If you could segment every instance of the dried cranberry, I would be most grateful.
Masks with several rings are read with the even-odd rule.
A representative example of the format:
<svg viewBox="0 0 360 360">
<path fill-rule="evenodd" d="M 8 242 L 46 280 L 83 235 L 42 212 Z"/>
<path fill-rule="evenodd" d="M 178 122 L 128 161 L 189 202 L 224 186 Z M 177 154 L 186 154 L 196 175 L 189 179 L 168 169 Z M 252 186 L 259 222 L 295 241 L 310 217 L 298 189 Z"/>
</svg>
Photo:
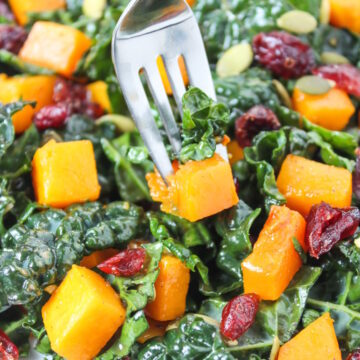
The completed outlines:
<svg viewBox="0 0 360 360">
<path fill-rule="evenodd" d="M 360 360 L 360 349 L 358 349 L 356 350 L 351 353 L 350 353 L 346 359 L 347 360 Z"/>
<path fill-rule="evenodd" d="M 18 54 L 24 43 L 27 37 L 26 31 L 21 27 L 13 25 L 0 25 L 0 49 L 6 50 L 15 54 Z"/>
<path fill-rule="evenodd" d="M 233 178 L 233 179 L 235 187 L 237 193 L 239 193 L 240 189 L 240 182 L 238 178 L 236 177 Z"/>
<path fill-rule="evenodd" d="M 348 237 L 354 234 L 360 222 L 360 213 L 359 209 L 355 207 L 343 208 L 333 208 L 328 203 L 323 202 L 319 204 L 313 205 L 308 216 L 307 221 L 305 238 L 308 243 L 310 251 L 309 252 L 312 257 L 317 258 L 321 255 L 330 251 L 336 243 L 343 239 Z"/>
<path fill-rule="evenodd" d="M 253 323 L 255 319 L 256 314 L 258 310 L 260 299 L 256 294 L 246 294 L 244 295 L 240 295 L 230 300 L 224 308 L 222 313 L 222 317 L 220 325 L 220 331 L 223 336 L 232 340 L 235 340 L 242 336 L 250 327 Z"/>
<path fill-rule="evenodd" d="M 294 36 L 284 32 L 261 33 L 255 36 L 253 40 L 253 48 L 256 60 L 265 67 L 277 75 L 287 79 L 290 78 L 297 78 L 310 72 L 315 65 L 315 57 L 311 48 Z"/>
<path fill-rule="evenodd" d="M 36 126 L 40 130 L 44 130 L 50 128 L 58 128 L 64 125 L 68 116 L 68 110 L 65 105 L 60 103 L 56 105 L 49 105 L 42 108 L 35 114 L 33 120 Z"/>
<path fill-rule="evenodd" d="M 14 19 L 13 13 L 11 11 L 6 1 L 0 1 L 0 17 L 2 17 L 8 20 L 13 21 Z"/>
<path fill-rule="evenodd" d="M 146 255 L 146 251 L 142 248 L 137 248 L 135 249 L 127 249 L 122 251 L 118 254 L 105 261 L 97 266 L 103 272 L 117 276 L 131 277 L 138 273 L 142 268 L 145 261 Z"/>
<path fill-rule="evenodd" d="M 330 65 L 322 66 L 317 68 L 312 71 L 314 75 L 320 76 L 327 79 L 332 80 L 336 83 L 337 87 L 341 89 L 350 94 L 360 97 L 360 70 L 354 66 L 350 64 L 339 64 L 337 65 Z"/>
<path fill-rule="evenodd" d="M 91 118 L 96 119 L 100 117 L 104 114 L 104 110 L 103 109 L 99 104 L 91 102 L 86 102 L 88 103 L 85 103 L 82 110 L 82 114 L 86 115 Z"/>
<path fill-rule="evenodd" d="M 9 338 L 4 332 L 0 330 L 0 359 L 3 360 L 15 360 L 19 359 L 19 353 L 17 347 L 13 344 Z"/>
<path fill-rule="evenodd" d="M 253 107 L 239 118 L 236 120 L 235 127 L 235 132 L 237 141 L 239 146 L 243 147 L 250 146 L 253 138 L 260 132 L 264 130 L 274 130 L 279 129 L 281 125 L 278 119 L 274 113 L 269 109 L 260 105 L 258 105 Z"/>
<path fill-rule="evenodd" d="M 356 151 L 356 162 L 355 167 L 352 178 L 352 184 L 353 192 L 356 197 L 356 198 L 360 200 L 360 149 L 359 147 Z"/>
</svg>

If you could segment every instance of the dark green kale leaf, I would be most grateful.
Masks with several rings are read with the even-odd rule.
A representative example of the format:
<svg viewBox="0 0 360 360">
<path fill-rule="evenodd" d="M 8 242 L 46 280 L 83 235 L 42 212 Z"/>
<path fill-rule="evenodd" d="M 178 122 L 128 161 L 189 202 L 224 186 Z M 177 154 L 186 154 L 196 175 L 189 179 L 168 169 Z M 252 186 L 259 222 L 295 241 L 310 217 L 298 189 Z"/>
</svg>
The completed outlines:
<svg viewBox="0 0 360 360">
<path fill-rule="evenodd" d="M 224 104 L 216 103 L 198 88 L 192 88 L 184 94 L 182 101 L 183 110 L 182 131 L 182 148 L 180 154 L 180 160 L 184 163 L 190 160 L 194 160 L 198 161 L 210 158 L 214 155 L 216 148 L 216 143 L 221 141 L 229 124 L 229 113 L 227 108 Z"/>
<path fill-rule="evenodd" d="M 241 199 L 236 206 L 219 214 L 216 219 L 215 226 L 217 233 L 222 238 L 219 248 L 216 259 L 217 268 L 211 277 L 212 283 L 220 284 L 216 288 L 216 293 L 219 294 L 241 288 L 243 281 L 241 267 L 241 261 L 252 252 L 252 246 L 249 235 L 250 229 L 253 223 L 260 213 L 260 209 L 253 210 L 246 204 Z"/>
<path fill-rule="evenodd" d="M 320 13 L 321 4 L 321 0 L 288 0 L 295 8 L 304 11 L 308 12 L 314 16 L 318 19 L 319 19 Z"/>
<path fill-rule="evenodd" d="M 253 67 L 237 76 L 222 78 L 215 78 L 214 82 L 218 101 L 227 105 L 230 110 L 230 121 L 233 126 L 236 119 L 255 105 L 263 105 L 273 109 L 275 106 L 280 104 L 280 102 L 275 88 L 272 83 L 272 77 L 269 71 L 257 67 Z"/>
<path fill-rule="evenodd" d="M 141 139 L 139 134 L 136 132 L 129 132 L 111 141 L 102 138 L 101 143 L 104 151 L 109 160 L 114 164 L 114 170 L 115 178 L 120 197 L 124 200 L 134 202 L 145 200 L 151 200 L 146 180 L 145 175 L 153 170 L 154 165 L 150 159 L 149 154 Z"/>
<path fill-rule="evenodd" d="M 262 355 L 269 354 L 275 337 L 278 337 L 281 343 L 287 342 L 295 332 L 298 326 L 305 307 L 309 292 L 321 274 L 321 268 L 313 267 L 303 266 L 296 275 L 288 287 L 277 301 L 262 301 L 254 323 L 251 327 L 238 341 L 236 346 L 231 347 L 231 351 L 237 359 L 245 360 L 249 359 L 251 355 Z M 220 299 L 209 299 L 204 301 L 199 312 L 220 322 L 222 310 L 226 302 Z"/>
<path fill-rule="evenodd" d="M 163 339 L 151 341 L 143 347 L 137 356 L 137 360 L 153 360 L 157 359 L 172 360 L 192 359 L 195 360 L 205 359 L 214 360 L 218 359 L 227 360 L 232 360 L 236 359 L 231 354 L 229 350 L 225 345 L 220 335 L 217 327 L 204 321 L 202 317 L 194 315 L 187 315 L 180 320 L 176 329 L 169 330 Z"/>
</svg>

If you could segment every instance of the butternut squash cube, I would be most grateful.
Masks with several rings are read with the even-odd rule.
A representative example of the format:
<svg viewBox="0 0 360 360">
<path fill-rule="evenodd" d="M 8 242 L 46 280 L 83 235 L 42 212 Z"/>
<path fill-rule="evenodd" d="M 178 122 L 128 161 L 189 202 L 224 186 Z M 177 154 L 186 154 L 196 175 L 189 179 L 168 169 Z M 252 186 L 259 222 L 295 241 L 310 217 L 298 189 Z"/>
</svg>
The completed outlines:
<svg viewBox="0 0 360 360">
<path fill-rule="evenodd" d="M 80 31 L 69 26 L 51 22 L 39 21 L 33 25 L 28 37 L 19 53 L 20 58 L 26 62 L 47 68 L 65 76 L 70 77 L 76 69 L 77 64 L 85 53 L 91 46 L 91 40 L 84 34 Z"/>
<path fill-rule="evenodd" d="M 346 127 L 350 119 L 355 112 L 355 108 L 348 95 L 342 90 L 334 88 L 325 94 L 321 95 L 310 95 L 303 92 L 296 88 L 295 87 L 293 94 L 293 99 L 294 109 L 297 111 L 313 123 L 331 130 L 341 130 Z"/>
<path fill-rule="evenodd" d="M 15 114 L 12 118 L 13 123 L 16 133 L 23 133 L 32 123 L 32 118 L 35 112 L 37 112 L 41 108 L 52 103 L 52 98 L 55 81 L 55 76 L 48 76 L 40 75 L 38 76 L 26 76 L 12 77 L 0 76 L 0 102 L 6 104 L 21 100 L 19 99 L 30 101 L 36 101 L 36 107 L 32 108 L 29 104 L 23 109 Z"/>
<path fill-rule="evenodd" d="M 164 255 L 159 263 L 159 274 L 155 284 L 156 295 L 155 300 L 148 304 L 145 310 L 147 315 L 153 319 L 159 321 L 168 321 L 173 320 L 185 313 L 186 303 L 186 298 L 188 291 L 190 279 L 190 271 L 178 258 L 168 255 Z"/>
<path fill-rule="evenodd" d="M 66 6 L 66 0 L 7 0 L 15 16 L 18 23 L 23 26 L 28 22 L 28 18 L 27 14 L 30 12 L 39 12 L 56 10 L 60 9 L 64 9 Z"/>
<path fill-rule="evenodd" d="M 357 0 L 330 0 L 330 23 L 336 27 L 345 28 L 356 33 L 360 33 L 360 16 L 359 18 L 360 10 L 360 2 Z"/>
<path fill-rule="evenodd" d="M 103 81 L 97 81 L 93 83 L 92 83 L 87 86 L 87 88 L 90 92 L 91 96 L 91 101 L 97 103 L 105 110 L 109 113 L 113 112 L 112 111 L 112 108 L 110 100 L 108 93 L 108 85 Z"/>
<path fill-rule="evenodd" d="M 96 165 L 93 147 L 91 142 L 87 140 L 59 143 L 52 140 L 45 145 L 37 150 L 34 156 L 32 164 L 33 166 L 32 176 L 33 180 L 33 185 L 37 201 L 41 204 L 59 208 L 63 208 L 75 203 L 79 203 L 97 200 L 100 194 L 100 186 L 98 182 Z"/>
<path fill-rule="evenodd" d="M 81 266 L 89 268 L 93 268 L 95 267 L 106 260 L 114 256 L 119 253 L 119 250 L 110 248 L 108 249 L 96 251 L 89 255 L 84 257 L 83 258 L 80 263 Z"/>
<path fill-rule="evenodd" d="M 175 214 L 191 221 L 195 221 L 213 215 L 237 204 L 238 198 L 235 188 L 230 164 L 216 153 L 212 158 L 200 161 L 193 161 L 189 162 L 184 165 L 180 165 L 175 174 L 168 177 L 168 188 L 158 173 L 153 173 L 147 174 L 146 178 L 150 189 L 150 193 L 154 201 L 162 202 L 161 209 L 165 212 Z"/>
<path fill-rule="evenodd" d="M 156 337 L 164 336 L 168 323 L 169 322 L 162 322 L 156 321 L 150 318 L 147 318 L 148 323 L 149 327 L 141 336 L 137 338 L 137 342 L 143 344 L 153 338 Z"/>
<path fill-rule="evenodd" d="M 302 261 L 293 244 L 294 236 L 306 252 L 308 250 L 304 240 L 306 223 L 304 218 L 297 212 L 291 210 L 284 206 L 272 206 L 267 220 L 254 246 L 253 251 L 241 264 L 243 274 L 244 288 L 245 293 L 254 293 L 264 300 L 277 300 L 281 295 L 302 265 Z"/>
<path fill-rule="evenodd" d="M 244 156 L 243 150 L 239 145 L 236 140 L 231 140 L 227 145 L 227 149 L 229 157 L 230 164 L 232 165 L 241 160 L 245 157 Z"/>
<path fill-rule="evenodd" d="M 89 360 L 94 358 L 106 344 L 117 330 L 124 323 L 126 312 L 117 294 L 107 282 L 98 274 L 84 267 L 74 265 L 68 273 L 62 283 L 55 291 L 42 309 L 42 314 L 44 325 L 50 341 L 52 349 L 58 354 L 68 360 Z"/>
<path fill-rule="evenodd" d="M 342 360 L 341 353 L 333 325 L 333 321 L 328 313 L 324 313 L 322 316 L 309 325 L 292 339 L 281 347 L 279 353 L 278 360 L 303 360 L 307 359 L 316 360 Z"/>
<path fill-rule="evenodd" d="M 293 155 L 288 155 L 282 165 L 277 180 L 277 185 L 279 190 L 285 197 L 289 208 L 299 211 L 304 217 L 308 214 L 312 206 L 323 201 L 334 207 L 347 207 L 351 205 L 352 191 L 352 175 L 348 170 L 324 164 L 301 157 Z"/>
</svg>

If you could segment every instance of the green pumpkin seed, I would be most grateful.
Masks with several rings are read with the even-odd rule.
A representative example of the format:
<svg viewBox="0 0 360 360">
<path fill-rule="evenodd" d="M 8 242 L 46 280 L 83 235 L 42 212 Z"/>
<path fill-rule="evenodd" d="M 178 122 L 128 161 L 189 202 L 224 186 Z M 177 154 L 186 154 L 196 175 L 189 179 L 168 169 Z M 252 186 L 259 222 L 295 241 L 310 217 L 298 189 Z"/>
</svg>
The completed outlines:
<svg viewBox="0 0 360 360">
<path fill-rule="evenodd" d="M 82 9 L 84 14 L 90 18 L 95 19 L 100 19 L 106 6 L 106 0 L 83 0 L 83 2 Z"/>
<path fill-rule="evenodd" d="M 223 78 L 224 77 L 237 75 L 249 68 L 253 60 L 253 52 L 250 43 L 241 43 L 230 48 L 223 54 L 217 63 L 216 67 L 216 71 L 219 77 Z"/>
<path fill-rule="evenodd" d="M 321 5 L 319 19 L 320 17 L 320 23 L 325 25 L 329 24 L 330 18 L 330 8 L 331 10 L 330 1 L 328 0 L 322 0 Z"/>
<path fill-rule="evenodd" d="M 287 90 L 281 82 L 275 79 L 271 81 L 272 82 L 283 104 L 287 107 L 291 109 L 292 107 L 292 101 L 289 94 Z"/>
<path fill-rule="evenodd" d="M 279 18 L 277 20 L 277 26 L 282 29 L 293 33 L 300 34 L 306 34 L 310 33 L 315 30 L 317 26 L 317 22 L 315 18 L 310 14 L 304 11 L 298 10 L 293 10 L 284 14 Z"/>
<path fill-rule="evenodd" d="M 326 64 L 349 64 L 350 62 L 347 58 L 335 52 L 323 52 L 321 55 L 321 61 Z"/>
<path fill-rule="evenodd" d="M 322 78 L 317 76 L 304 76 L 297 81 L 295 87 L 307 94 L 314 95 L 319 95 L 326 94 L 332 87 L 328 80 Z"/>
<path fill-rule="evenodd" d="M 95 121 L 95 125 L 100 125 L 104 123 L 112 123 L 117 127 L 119 131 L 123 132 L 127 132 L 132 131 L 136 129 L 135 125 L 132 119 L 126 116 L 117 114 L 108 114 L 101 117 Z"/>
</svg>

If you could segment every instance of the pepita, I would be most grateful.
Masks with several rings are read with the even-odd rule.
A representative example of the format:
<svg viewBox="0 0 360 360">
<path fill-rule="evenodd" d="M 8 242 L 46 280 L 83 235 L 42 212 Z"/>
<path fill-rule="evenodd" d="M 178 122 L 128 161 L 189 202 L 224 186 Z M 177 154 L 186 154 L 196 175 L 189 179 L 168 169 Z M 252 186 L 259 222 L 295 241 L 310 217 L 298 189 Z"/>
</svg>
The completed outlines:
<svg viewBox="0 0 360 360">
<path fill-rule="evenodd" d="M 241 43 L 230 48 L 223 54 L 217 63 L 216 67 L 216 71 L 219 77 L 223 78 L 224 77 L 237 75 L 249 68 L 253 60 L 253 52 L 250 43 Z"/>
<path fill-rule="evenodd" d="M 350 62 L 347 58 L 335 52 L 323 52 L 321 55 L 321 61 L 326 64 L 349 64 Z"/>
<path fill-rule="evenodd" d="M 330 1 L 328 0 L 322 0 L 321 4 L 320 13 L 320 23 L 325 25 L 329 24 L 330 18 L 330 9 L 331 11 Z"/>
<path fill-rule="evenodd" d="M 277 26 L 282 29 L 293 33 L 300 34 L 306 34 L 310 33 L 316 29 L 317 25 L 317 21 L 314 16 L 304 11 L 298 10 L 293 10 L 284 14 L 279 18 L 277 20 Z"/>
<path fill-rule="evenodd" d="M 107 122 L 112 123 L 117 127 L 119 131 L 123 132 L 127 132 L 132 131 L 136 129 L 136 127 L 132 119 L 123 115 L 113 114 L 108 114 L 101 117 L 95 121 L 95 125 L 100 125 Z"/>
<path fill-rule="evenodd" d="M 271 81 L 272 82 L 283 104 L 287 107 L 291 109 L 292 107 L 292 101 L 289 94 L 287 90 L 281 82 L 275 79 Z"/>
<path fill-rule="evenodd" d="M 85 15 L 93 19 L 100 19 L 106 6 L 106 0 L 83 0 L 82 10 Z"/>
<path fill-rule="evenodd" d="M 305 76 L 301 78 L 296 82 L 295 87 L 307 94 L 314 95 L 322 95 L 327 93 L 332 87 L 328 80 L 322 78 L 317 76 Z"/>
</svg>

